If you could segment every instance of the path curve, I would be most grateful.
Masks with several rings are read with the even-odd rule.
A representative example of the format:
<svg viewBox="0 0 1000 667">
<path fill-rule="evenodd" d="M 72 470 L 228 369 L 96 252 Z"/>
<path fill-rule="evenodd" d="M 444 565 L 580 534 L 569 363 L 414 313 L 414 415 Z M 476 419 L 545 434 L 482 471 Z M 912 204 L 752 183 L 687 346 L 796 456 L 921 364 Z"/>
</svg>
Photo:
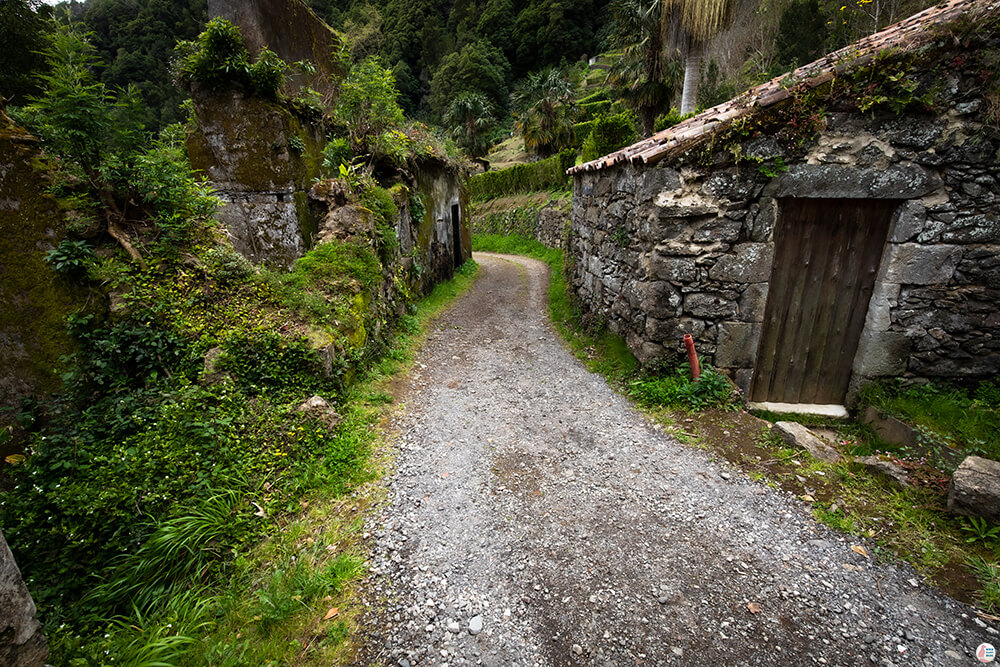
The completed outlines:
<svg viewBox="0 0 1000 667">
<path fill-rule="evenodd" d="M 569 354 L 546 318 L 546 265 L 524 258 L 477 254 L 481 269 L 477 282 L 435 325 L 411 378 L 404 406 L 392 427 L 398 431 L 397 471 L 389 478 L 390 502 L 369 524 L 375 539 L 366 590 L 372 606 L 365 619 L 366 663 L 403 666 L 454 665 L 973 665 L 979 643 L 1000 640 L 969 608 L 919 583 L 910 568 L 877 563 L 851 550 L 851 540 L 816 523 L 803 503 L 712 461 L 707 452 L 683 445 L 662 432 Z"/>
</svg>

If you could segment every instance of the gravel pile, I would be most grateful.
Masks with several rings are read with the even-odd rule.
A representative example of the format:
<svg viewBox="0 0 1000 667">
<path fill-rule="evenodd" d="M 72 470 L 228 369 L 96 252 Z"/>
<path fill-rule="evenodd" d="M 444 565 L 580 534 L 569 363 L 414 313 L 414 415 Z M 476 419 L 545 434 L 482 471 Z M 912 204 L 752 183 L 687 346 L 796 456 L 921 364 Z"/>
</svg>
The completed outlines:
<svg viewBox="0 0 1000 667">
<path fill-rule="evenodd" d="M 482 267 L 480 280 L 436 325 L 411 380 L 405 406 L 391 427 L 399 432 L 397 470 L 389 480 L 391 501 L 368 525 L 374 539 L 367 599 L 365 663 L 406 666 L 431 665 L 970 665 L 981 642 L 1000 642 L 1000 637 L 969 608 L 925 586 L 910 568 L 874 562 L 869 545 L 816 524 L 804 503 L 713 462 L 706 452 L 681 444 L 659 430 L 568 353 L 546 319 L 546 266 L 524 258 L 476 255 Z"/>
</svg>

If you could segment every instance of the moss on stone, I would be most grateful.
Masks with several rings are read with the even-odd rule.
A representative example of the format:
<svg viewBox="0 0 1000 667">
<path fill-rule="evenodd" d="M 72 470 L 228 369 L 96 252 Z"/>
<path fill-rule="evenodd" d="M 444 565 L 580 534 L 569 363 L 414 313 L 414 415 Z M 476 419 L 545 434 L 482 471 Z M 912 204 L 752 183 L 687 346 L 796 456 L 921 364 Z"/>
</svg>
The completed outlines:
<svg viewBox="0 0 1000 667">
<path fill-rule="evenodd" d="M 56 246 L 64 234 L 65 216 L 57 201 L 43 191 L 45 179 L 32 167 L 37 148 L 25 132 L 3 117 L 0 121 L 0 172 L 6 175 L 0 185 L 0 301 L 4 304 L 0 315 L 0 406 L 15 406 L 21 397 L 42 395 L 55 389 L 60 381 L 56 371 L 61 356 L 71 353 L 75 346 L 65 330 L 65 317 L 87 303 L 87 288 L 73 284 L 50 269 L 44 259 L 46 252 Z"/>
</svg>

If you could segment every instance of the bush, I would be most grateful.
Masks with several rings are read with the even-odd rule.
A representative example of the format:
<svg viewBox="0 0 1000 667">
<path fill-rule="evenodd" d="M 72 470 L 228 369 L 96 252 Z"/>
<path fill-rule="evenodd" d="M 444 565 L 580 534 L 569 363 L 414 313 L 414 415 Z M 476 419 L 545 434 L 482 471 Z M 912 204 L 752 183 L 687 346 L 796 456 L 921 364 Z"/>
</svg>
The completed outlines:
<svg viewBox="0 0 1000 667">
<path fill-rule="evenodd" d="M 669 112 L 659 116 L 655 119 L 654 130 L 658 132 L 673 126 L 695 115 L 694 112 L 686 114 L 681 114 L 676 108 L 671 108 Z"/>
<path fill-rule="evenodd" d="M 221 90 L 234 85 L 243 86 L 254 94 L 269 99 L 275 99 L 284 80 L 288 65 L 271 50 L 263 48 L 256 61 L 252 63 L 239 28 L 223 18 L 211 19 L 196 40 L 179 42 L 175 50 L 179 56 L 176 73 L 178 81 L 185 84 L 197 82 L 213 90 Z"/>
<path fill-rule="evenodd" d="M 648 407 L 667 406 L 698 410 L 714 407 L 733 408 L 737 406 L 737 393 L 727 377 L 709 366 L 703 368 L 698 381 L 691 380 L 689 368 L 685 364 L 670 375 L 649 376 L 630 382 L 627 391 L 628 395 L 642 405 Z"/>
<path fill-rule="evenodd" d="M 519 193 L 541 191 L 557 188 L 565 188 L 569 186 L 570 180 L 565 171 L 575 164 L 576 156 L 575 150 L 567 149 L 551 157 L 531 164 L 517 165 L 506 169 L 488 172 L 474 176 L 469 181 L 470 196 L 475 199 L 487 199 Z"/>
<path fill-rule="evenodd" d="M 628 112 L 609 116 L 603 116 L 594 121 L 591 132 L 582 148 L 582 158 L 584 162 L 589 162 L 630 144 L 635 141 L 637 135 L 632 114 Z"/>
<path fill-rule="evenodd" d="M 335 138 L 329 140 L 324 148 L 322 165 L 323 173 L 329 176 L 336 176 L 339 172 L 340 165 L 345 164 L 350 164 L 353 156 L 348 140 L 343 138 Z"/>
</svg>

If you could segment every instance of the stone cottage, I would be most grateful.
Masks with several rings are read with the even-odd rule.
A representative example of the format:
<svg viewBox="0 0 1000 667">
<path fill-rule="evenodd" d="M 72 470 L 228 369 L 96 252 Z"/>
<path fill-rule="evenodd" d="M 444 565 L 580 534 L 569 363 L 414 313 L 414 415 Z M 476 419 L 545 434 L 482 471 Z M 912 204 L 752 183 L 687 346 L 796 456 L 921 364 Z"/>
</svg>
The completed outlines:
<svg viewBox="0 0 1000 667">
<path fill-rule="evenodd" d="M 1000 365 L 1000 36 L 1000 3 L 995 0 L 950 0 L 613 154 L 574 168 L 573 212 L 568 257 L 571 285 L 589 319 L 622 334 L 643 365 L 675 364 L 684 334 L 692 334 L 701 357 L 727 373 L 754 403 L 829 406 L 834 413 L 851 404 L 859 386 L 872 379 L 901 377 L 913 381 L 996 378 Z"/>
</svg>

